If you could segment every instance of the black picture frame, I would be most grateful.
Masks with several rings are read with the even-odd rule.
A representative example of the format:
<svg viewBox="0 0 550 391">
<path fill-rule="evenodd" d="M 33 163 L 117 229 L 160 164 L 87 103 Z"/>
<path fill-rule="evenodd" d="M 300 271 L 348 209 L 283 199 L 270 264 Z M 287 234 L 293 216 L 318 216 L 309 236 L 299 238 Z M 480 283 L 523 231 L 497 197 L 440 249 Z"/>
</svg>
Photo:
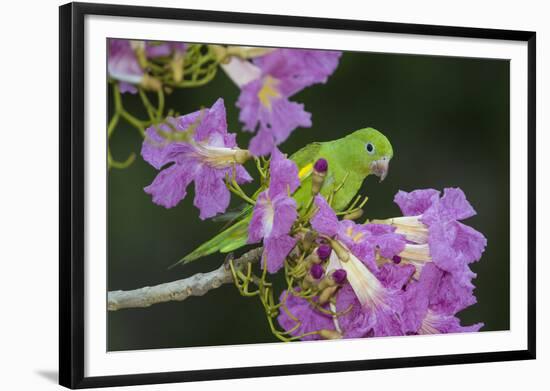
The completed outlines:
<svg viewBox="0 0 550 391">
<path fill-rule="evenodd" d="M 535 134 L 536 120 L 536 32 L 365 21 L 259 14 L 216 12 L 212 11 L 81 3 L 70 3 L 60 7 L 59 46 L 60 50 L 59 87 L 60 149 L 59 176 L 60 180 L 59 277 L 59 384 L 71 388 L 84 388 L 225 379 L 365 370 L 534 359 L 536 355 L 536 262 L 535 258 L 536 200 Z M 166 373 L 148 373 L 114 376 L 86 377 L 84 373 L 84 226 L 84 181 L 85 176 L 84 135 L 84 52 L 85 39 L 84 19 L 85 15 L 98 15 L 263 25 L 269 26 L 300 27 L 423 35 L 519 41 L 527 42 L 528 50 L 528 268 L 528 345 L 526 350 L 492 352 L 338 362 L 170 372 Z"/>
</svg>

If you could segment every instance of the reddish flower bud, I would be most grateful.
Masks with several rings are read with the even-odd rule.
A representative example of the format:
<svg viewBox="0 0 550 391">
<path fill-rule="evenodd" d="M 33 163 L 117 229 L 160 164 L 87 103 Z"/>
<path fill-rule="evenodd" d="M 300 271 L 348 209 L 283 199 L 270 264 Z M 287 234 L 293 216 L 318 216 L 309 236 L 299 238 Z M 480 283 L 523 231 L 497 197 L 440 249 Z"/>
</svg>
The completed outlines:
<svg viewBox="0 0 550 391">
<path fill-rule="evenodd" d="M 346 279 L 347 275 L 346 271 L 343 269 L 339 269 L 335 271 L 334 271 L 332 275 L 333 280 L 338 284 L 340 285 L 344 283 Z"/>
<path fill-rule="evenodd" d="M 323 276 L 324 272 L 324 270 L 322 266 L 318 264 L 313 264 L 310 269 L 310 273 L 312 277 L 318 280 L 319 279 Z"/>
<path fill-rule="evenodd" d="M 328 162 L 326 159 L 322 158 L 321 158 L 317 160 L 314 165 L 314 170 L 319 173 L 323 174 L 327 172 L 328 168 Z"/>
<path fill-rule="evenodd" d="M 332 250 L 330 246 L 325 244 L 323 244 L 319 246 L 316 251 L 319 258 L 323 261 L 324 261 L 329 258 L 330 254 L 331 254 Z"/>
<path fill-rule="evenodd" d="M 328 163 L 326 159 L 320 158 L 315 162 L 312 177 L 312 194 L 315 195 L 319 193 L 324 182 L 328 168 Z"/>
</svg>

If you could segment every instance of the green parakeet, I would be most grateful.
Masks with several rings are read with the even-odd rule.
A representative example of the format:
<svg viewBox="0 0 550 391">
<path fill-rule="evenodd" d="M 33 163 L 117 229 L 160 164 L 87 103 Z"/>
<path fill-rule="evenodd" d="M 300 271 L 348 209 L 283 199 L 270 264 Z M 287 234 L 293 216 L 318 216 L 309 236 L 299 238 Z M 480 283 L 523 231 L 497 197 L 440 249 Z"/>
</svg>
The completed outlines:
<svg viewBox="0 0 550 391">
<path fill-rule="evenodd" d="M 312 175 L 314 164 L 320 158 L 326 159 L 328 163 L 328 170 L 320 192 L 326 198 L 336 187 L 341 186 L 333 199 L 332 206 L 336 211 L 344 210 L 357 193 L 366 177 L 371 174 L 378 176 L 382 180 L 386 177 L 390 160 L 393 156 L 393 150 L 389 141 L 382 133 L 372 128 L 365 128 L 356 131 L 342 138 L 333 141 L 312 143 L 293 154 L 290 159 L 295 162 L 299 170 L 300 186 L 293 195 L 300 212 L 301 206 L 307 205 L 312 196 Z M 248 225 L 253 211 L 250 206 L 242 215 L 240 220 L 205 243 L 183 258 L 180 262 L 186 263 L 216 252 L 227 253 L 235 250 L 247 244 L 248 234 Z"/>
</svg>

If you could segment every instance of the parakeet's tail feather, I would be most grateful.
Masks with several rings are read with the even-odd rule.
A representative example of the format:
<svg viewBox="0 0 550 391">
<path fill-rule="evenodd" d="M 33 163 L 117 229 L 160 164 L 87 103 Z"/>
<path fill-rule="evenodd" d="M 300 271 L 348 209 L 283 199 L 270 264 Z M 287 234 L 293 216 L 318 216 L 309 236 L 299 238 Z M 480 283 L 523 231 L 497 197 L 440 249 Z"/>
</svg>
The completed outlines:
<svg viewBox="0 0 550 391">
<path fill-rule="evenodd" d="M 200 246 L 173 265 L 170 268 L 182 263 L 188 263 L 196 260 L 200 258 L 217 252 L 226 253 L 230 252 L 242 247 L 247 244 L 248 234 L 248 225 L 251 217 L 248 217 L 231 226 Z"/>
<path fill-rule="evenodd" d="M 236 213 L 232 216 L 228 216 L 229 218 L 226 223 L 221 229 L 221 231 L 223 231 L 229 227 L 230 227 L 236 223 L 236 222 L 247 218 L 245 217 L 250 216 L 253 207 L 251 205 L 247 204 L 243 206 L 242 206 L 240 210 L 234 212 Z"/>
</svg>

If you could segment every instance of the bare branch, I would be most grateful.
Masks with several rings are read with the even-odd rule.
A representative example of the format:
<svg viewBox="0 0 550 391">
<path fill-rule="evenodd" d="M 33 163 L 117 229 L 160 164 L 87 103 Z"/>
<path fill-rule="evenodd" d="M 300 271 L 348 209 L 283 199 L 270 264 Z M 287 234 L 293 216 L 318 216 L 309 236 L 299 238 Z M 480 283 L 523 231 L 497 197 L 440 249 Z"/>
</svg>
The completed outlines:
<svg viewBox="0 0 550 391">
<path fill-rule="evenodd" d="M 209 291 L 217 288 L 224 284 L 233 282 L 232 274 L 228 263 L 224 262 L 219 268 L 207 273 L 199 273 L 187 278 L 150 287 L 143 287 L 138 289 L 127 291 L 118 290 L 108 292 L 108 311 L 114 311 L 126 308 L 144 308 L 159 303 L 171 301 L 182 301 L 191 296 L 201 296 L 205 294 Z M 233 261 L 236 268 L 241 268 L 247 264 L 257 262 L 261 257 L 263 249 L 260 247 L 249 251 L 237 259 Z"/>
</svg>

